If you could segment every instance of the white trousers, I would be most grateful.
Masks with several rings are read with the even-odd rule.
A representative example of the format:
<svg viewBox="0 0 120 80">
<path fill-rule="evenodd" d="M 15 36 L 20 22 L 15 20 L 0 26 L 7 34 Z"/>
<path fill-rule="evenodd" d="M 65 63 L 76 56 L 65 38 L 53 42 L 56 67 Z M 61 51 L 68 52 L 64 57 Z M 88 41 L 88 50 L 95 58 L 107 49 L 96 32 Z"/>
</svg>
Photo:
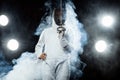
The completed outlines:
<svg viewBox="0 0 120 80">
<path fill-rule="evenodd" d="M 70 76 L 69 60 L 67 60 L 67 59 L 62 61 L 59 59 L 51 59 L 49 60 L 43 61 L 42 66 L 42 80 L 69 80 Z"/>
</svg>

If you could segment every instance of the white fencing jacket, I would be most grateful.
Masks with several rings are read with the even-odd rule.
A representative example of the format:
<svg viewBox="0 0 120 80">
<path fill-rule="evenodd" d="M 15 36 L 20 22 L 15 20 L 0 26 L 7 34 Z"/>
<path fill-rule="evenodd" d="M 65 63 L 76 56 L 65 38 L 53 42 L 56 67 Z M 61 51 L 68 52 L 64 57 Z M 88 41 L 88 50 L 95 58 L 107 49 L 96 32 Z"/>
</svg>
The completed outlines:
<svg viewBox="0 0 120 80">
<path fill-rule="evenodd" d="M 43 52 L 47 54 L 46 61 L 48 59 L 52 59 L 57 58 L 64 59 L 68 57 L 68 55 L 65 50 L 64 48 L 69 46 L 68 43 L 68 42 L 65 37 L 61 38 L 60 39 L 60 35 L 61 34 L 57 33 L 57 27 L 58 27 L 54 22 L 53 20 L 53 24 L 52 27 L 42 30 L 44 31 L 42 32 L 38 42 L 35 48 L 35 55 L 36 53 L 38 58 Z M 44 52 L 43 50 L 44 47 Z"/>
</svg>

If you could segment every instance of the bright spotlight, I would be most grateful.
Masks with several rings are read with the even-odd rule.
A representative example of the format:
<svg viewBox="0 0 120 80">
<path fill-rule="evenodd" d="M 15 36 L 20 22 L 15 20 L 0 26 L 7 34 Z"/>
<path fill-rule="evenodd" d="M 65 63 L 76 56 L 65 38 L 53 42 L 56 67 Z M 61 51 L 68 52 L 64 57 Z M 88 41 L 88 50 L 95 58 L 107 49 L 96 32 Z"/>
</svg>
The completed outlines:
<svg viewBox="0 0 120 80">
<path fill-rule="evenodd" d="M 19 44 L 17 40 L 13 39 L 12 39 L 8 41 L 7 45 L 8 49 L 9 49 L 13 51 L 17 50 L 19 46 Z"/>
<path fill-rule="evenodd" d="M 101 23 L 103 26 L 108 27 L 112 26 L 114 23 L 114 18 L 112 16 L 106 15 L 108 16 L 103 16 L 101 19 Z"/>
<path fill-rule="evenodd" d="M 7 16 L 3 15 L 1 15 L 0 18 L 0 25 L 5 26 L 7 25 L 9 21 Z"/>
<path fill-rule="evenodd" d="M 105 51 L 107 47 L 107 43 L 103 40 L 98 40 L 100 41 L 97 41 L 95 45 L 95 49 L 99 52 L 104 52 Z"/>
</svg>

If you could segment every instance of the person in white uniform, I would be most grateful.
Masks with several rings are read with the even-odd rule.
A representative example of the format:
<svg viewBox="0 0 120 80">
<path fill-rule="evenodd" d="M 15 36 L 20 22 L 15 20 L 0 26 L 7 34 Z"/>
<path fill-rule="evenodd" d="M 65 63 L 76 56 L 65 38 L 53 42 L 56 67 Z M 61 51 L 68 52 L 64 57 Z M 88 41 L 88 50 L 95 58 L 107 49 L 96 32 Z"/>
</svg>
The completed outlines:
<svg viewBox="0 0 120 80">
<path fill-rule="evenodd" d="M 69 46 L 67 39 L 65 36 L 66 36 L 66 32 L 64 27 L 60 27 L 60 25 L 57 25 L 57 20 L 59 21 L 61 21 L 57 19 L 61 19 L 61 16 L 62 14 L 60 9 L 55 9 L 53 13 L 54 17 L 52 22 L 52 27 L 45 29 L 43 31 L 35 48 L 35 53 L 40 61 L 41 60 L 42 60 L 42 64 L 40 65 L 42 68 L 42 80 L 69 80 L 70 76 L 70 72 L 69 55 L 71 46 Z"/>
</svg>

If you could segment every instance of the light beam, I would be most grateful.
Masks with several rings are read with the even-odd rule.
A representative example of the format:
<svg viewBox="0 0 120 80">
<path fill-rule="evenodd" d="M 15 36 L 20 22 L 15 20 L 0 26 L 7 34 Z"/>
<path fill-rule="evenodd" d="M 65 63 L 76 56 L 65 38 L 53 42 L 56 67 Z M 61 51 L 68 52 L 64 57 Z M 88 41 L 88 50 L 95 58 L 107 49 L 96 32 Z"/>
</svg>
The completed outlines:
<svg viewBox="0 0 120 80">
<path fill-rule="evenodd" d="M 105 51 L 107 47 L 107 43 L 103 40 L 98 40 L 100 41 L 97 41 L 95 45 L 95 49 L 99 52 L 104 52 Z"/>
<path fill-rule="evenodd" d="M 1 15 L 0 18 L 0 25 L 5 26 L 8 24 L 9 20 L 7 16 L 5 15 Z"/>
<path fill-rule="evenodd" d="M 107 15 L 105 15 L 101 17 L 100 23 L 105 27 L 111 27 L 114 23 L 115 21 L 113 16 Z"/>
<path fill-rule="evenodd" d="M 8 49 L 9 49 L 13 51 L 17 50 L 19 46 L 19 44 L 17 40 L 13 39 L 12 39 L 8 41 L 7 45 Z"/>
</svg>

